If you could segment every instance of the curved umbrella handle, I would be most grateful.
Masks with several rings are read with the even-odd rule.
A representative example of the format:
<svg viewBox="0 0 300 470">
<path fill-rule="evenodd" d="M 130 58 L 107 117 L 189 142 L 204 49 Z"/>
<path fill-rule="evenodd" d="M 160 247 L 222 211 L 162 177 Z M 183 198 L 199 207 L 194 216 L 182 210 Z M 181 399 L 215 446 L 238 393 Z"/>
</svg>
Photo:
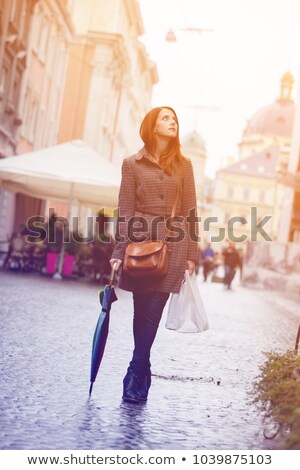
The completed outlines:
<svg viewBox="0 0 300 470">
<path fill-rule="evenodd" d="M 295 352 L 299 352 L 298 351 L 300 336 L 300 325 L 299 325 L 296 339 L 295 348 Z"/>
<path fill-rule="evenodd" d="M 116 261 L 113 265 L 111 272 L 111 274 L 108 282 L 109 286 L 112 286 L 114 281 L 114 278 L 117 264 Z"/>
</svg>

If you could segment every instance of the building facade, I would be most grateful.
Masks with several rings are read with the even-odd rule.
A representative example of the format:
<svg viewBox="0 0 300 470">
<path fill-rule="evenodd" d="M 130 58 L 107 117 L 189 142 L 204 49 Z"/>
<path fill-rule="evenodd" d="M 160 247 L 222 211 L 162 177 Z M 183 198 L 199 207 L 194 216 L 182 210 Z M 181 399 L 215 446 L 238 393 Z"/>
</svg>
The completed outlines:
<svg viewBox="0 0 300 470">
<path fill-rule="evenodd" d="M 292 133 L 295 111 L 295 105 L 292 96 L 294 78 L 289 71 L 282 76 L 280 84 L 280 91 L 279 98 L 275 102 L 260 109 L 249 119 L 246 127 L 243 132 L 241 141 L 239 144 L 239 159 L 246 158 L 259 152 L 273 145 L 277 145 L 280 149 L 280 159 L 284 167 L 287 169 L 292 137 Z"/>
<path fill-rule="evenodd" d="M 256 225 L 266 217 L 267 222 L 262 226 L 270 239 L 277 239 L 280 209 L 282 201 L 283 187 L 278 185 L 276 181 L 276 171 L 279 159 L 279 146 L 274 146 L 242 160 L 218 171 L 216 175 L 214 198 L 212 211 L 212 215 L 218 218 L 214 232 L 215 236 L 221 228 L 226 230 L 226 238 L 228 237 L 233 241 L 238 241 L 244 245 L 251 240 L 256 241 L 265 239 L 260 233 L 255 231 Z"/>
<path fill-rule="evenodd" d="M 37 2 L 30 0 L 26 1 L 10 0 L 2 0 L 0 3 L 0 26 L 1 30 L 0 41 L 0 147 L 1 157 L 15 154 L 17 150 L 17 141 L 19 128 L 22 123 L 22 118 L 19 112 L 19 108 L 21 89 L 21 85 L 28 61 L 28 47 L 34 8 Z"/>
<path fill-rule="evenodd" d="M 68 49 L 73 32 L 72 22 L 68 10 L 68 1 L 58 0 L 30 0 L 26 1 L 14 0 L 1 2 L 1 42 L 0 46 L 1 80 L 1 89 L 5 90 L 1 104 L 1 122 L 0 141 L 4 154 L 8 156 L 23 153 L 56 144 L 61 109 L 67 60 Z M 2 190 L 0 204 L 0 240 L 5 240 L 14 231 L 19 230 L 20 226 L 30 215 L 43 213 L 43 201 L 19 194 L 13 194 Z"/>
<path fill-rule="evenodd" d="M 19 128 L 23 121 L 23 117 L 20 113 L 19 108 L 22 81 L 24 76 L 28 60 L 28 47 L 34 8 L 37 2 L 36 0 L 21 1 L 17 0 L 1 0 L 0 3 L 0 158 L 13 155 L 17 153 L 17 145 Z M 14 226 L 14 206 L 15 196 L 8 191 L 0 190 L 0 242 L 7 240 Z"/>
<path fill-rule="evenodd" d="M 231 164 L 218 171 L 216 175 L 214 198 L 212 209 L 212 216 L 216 216 L 218 221 L 214 224 L 213 230 L 216 235 L 222 227 L 225 231 L 227 238 L 232 231 L 228 222 L 233 217 L 241 217 L 241 224 L 235 223 L 234 233 L 237 238 L 244 234 L 247 238 L 241 243 L 245 245 L 247 240 L 261 240 L 265 238 L 258 234 L 254 239 L 255 222 L 252 217 L 256 213 L 258 222 L 267 216 L 272 218 L 264 225 L 264 229 L 272 240 L 277 240 L 282 209 L 284 189 L 278 178 L 279 171 L 287 170 L 289 164 L 295 108 L 291 95 L 293 83 L 293 78 L 290 73 L 286 73 L 281 80 L 280 96 L 273 104 L 261 108 L 248 122 L 239 145 L 239 161 Z M 246 224 L 242 223 L 244 219 L 248 220 Z"/>
<path fill-rule="evenodd" d="M 282 172 L 284 188 L 283 204 L 283 208 L 280 221 L 279 234 L 278 238 L 280 242 L 288 243 L 289 242 L 293 242 L 300 243 L 300 86 L 299 84 L 298 94 L 296 102 L 296 109 L 293 129 L 291 151 L 287 172 Z"/>
<path fill-rule="evenodd" d="M 143 26 L 137 0 L 88 0 L 73 0 L 72 16 L 76 33 L 73 40 L 69 58 L 63 105 L 59 133 L 59 143 L 76 138 L 82 139 L 102 156 L 119 166 L 124 157 L 133 153 L 142 145 L 139 136 L 139 127 L 142 119 L 150 107 L 153 86 L 158 80 L 156 66 L 148 57 L 144 46 L 138 38 L 143 32 Z"/>
<path fill-rule="evenodd" d="M 56 144 L 64 87 L 68 53 L 73 31 L 72 23 L 67 7 L 67 2 L 62 2 L 58 0 L 44 0 L 37 3 L 34 9 L 29 40 L 27 68 L 22 83 L 19 106 L 19 112 L 23 117 L 23 122 L 20 127 L 17 151 L 18 154 L 43 148 Z"/>
<path fill-rule="evenodd" d="M 198 217 L 202 217 L 199 226 L 199 236 L 202 242 L 207 238 L 207 234 L 203 230 L 203 224 L 205 219 L 210 215 L 211 207 L 211 187 L 212 181 L 205 176 L 205 166 L 207 157 L 207 153 L 205 143 L 200 134 L 195 130 L 184 136 L 181 140 L 181 146 L 183 154 L 191 159 L 193 167 L 197 197 Z"/>
<path fill-rule="evenodd" d="M 181 146 L 183 154 L 190 158 L 192 162 L 195 180 L 196 189 L 197 193 L 198 205 L 202 204 L 204 196 L 204 179 L 205 165 L 207 157 L 206 149 L 204 141 L 197 131 L 193 130 L 193 131 L 186 135 L 181 139 Z"/>
</svg>

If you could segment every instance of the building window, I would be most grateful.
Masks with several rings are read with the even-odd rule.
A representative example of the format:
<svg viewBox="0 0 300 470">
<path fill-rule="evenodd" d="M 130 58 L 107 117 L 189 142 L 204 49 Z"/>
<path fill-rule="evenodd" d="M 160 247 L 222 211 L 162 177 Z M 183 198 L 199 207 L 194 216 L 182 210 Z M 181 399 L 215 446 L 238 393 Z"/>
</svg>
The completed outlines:
<svg viewBox="0 0 300 470">
<path fill-rule="evenodd" d="M 228 185 L 227 192 L 227 198 L 232 199 L 234 198 L 234 188 L 231 184 L 229 187 Z"/>
<path fill-rule="evenodd" d="M 16 107 L 17 107 L 19 95 L 19 91 L 20 85 L 21 77 L 19 73 L 17 73 L 16 78 L 14 81 L 13 88 L 13 101 Z"/>
<path fill-rule="evenodd" d="M 56 43 L 56 38 L 55 33 L 53 30 L 53 28 L 50 28 L 49 35 L 49 42 L 47 58 L 47 68 L 48 66 L 51 71 L 54 69 L 54 55 Z"/>
<path fill-rule="evenodd" d="M 44 60 L 46 56 L 48 41 L 49 29 L 49 20 L 45 16 L 41 22 L 41 27 L 38 41 L 39 47 L 39 57 L 43 60 Z"/>
<path fill-rule="evenodd" d="M 3 98 L 6 94 L 7 96 L 8 80 L 8 69 L 5 67 L 3 67 L 2 70 L 0 86 L 0 120 L 2 121 L 4 110 L 5 104 L 5 100 L 3 100 Z"/>
<path fill-rule="evenodd" d="M 22 8 L 21 12 L 20 13 L 20 19 L 19 30 L 19 34 L 21 38 L 25 39 L 25 35 L 26 31 L 25 29 L 26 21 L 26 17 L 29 12 L 27 14 L 27 9 L 28 7 L 27 2 L 21 2 Z"/>
<path fill-rule="evenodd" d="M 3 94 L 6 92 L 6 88 L 8 83 L 8 69 L 4 66 L 2 70 L 1 78 L 0 89 L 0 93 Z"/>
<path fill-rule="evenodd" d="M 28 125 L 27 126 L 28 120 L 29 97 L 30 98 L 29 90 L 27 90 L 25 94 L 23 105 L 23 107 L 21 111 L 21 114 L 23 123 L 21 129 L 21 134 L 25 136 L 27 131 Z"/>
<path fill-rule="evenodd" d="M 19 0 L 12 0 L 10 16 L 10 21 L 16 26 L 18 26 L 20 21 L 21 14 L 21 10 L 23 2 Z"/>
<path fill-rule="evenodd" d="M 38 105 L 37 101 L 33 101 L 32 104 L 30 111 L 29 121 L 28 123 L 29 129 L 28 136 L 31 142 L 33 142 L 34 141 L 36 125 L 37 119 L 38 109 Z"/>
<path fill-rule="evenodd" d="M 57 60 L 56 69 L 58 84 L 61 84 L 63 79 L 63 73 L 64 69 L 65 57 L 64 51 L 62 48 L 60 52 L 57 56 Z"/>
<path fill-rule="evenodd" d="M 35 144 L 38 148 L 47 146 L 44 142 L 43 136 L 45 125 L 44 127 L 45 122 L 44 113 L 45 115 L 45 110 L 41 108 L 39 109 L 39 113 L 36 125 L 34 142 Z"/>
<path fill-rule="evenodd" d="M 230 213 L 228 213 L 226 212 L 224 216 L 224 224 L 227 224 L 230 218 Z"/>
<path fill-rule="evenodd" d="M 243 199 L 245 200 L 249 200 L 250 198 L 250 189 L 249 187 L 245 187 L 243 193 Z"/>
<path fill-rule="evenodd" d="M 42 22 L 42 13 L 40 7 L 39 7 L 36 12 L 36 14 L 34 18 L 34 23 L 32 27 L 34 36 L 33 35 L 33 40 L 32 42 L 33 48 L 36 54 L 38 53 L 38 45 L 39 47 L 38 40 L 40 35 L 40 31 Z"/>
<path fill-rule="evenodd" d="M 50 146 L 54 144 L 54 138 L 53 140 L 54 132 L 54 122 L 52 119 L 49 123 L 48 128 L 49 129 L 47 139 L 45 139 L 45 142 L 47 142 L 47 145 Z"/>
<path fill-rule="evenodd" d="M 15 16 L 17 7 L 17 0 L 12 0 L 11 3 L 10 20 L 10 21 L 14 21 Z"/>
<path fill-rule="evenodd" d="M 42 9 L 43 8 L 39 8 L 36 15 L 34 33 L 35 31 L 35 37 L 33 41 L 33 45 L 34 49 L 38 56 L 42 61 L 45 61 L 47 50 L 48 42 L 48 38 L 50 31 L 50 21 L 48 17 L 47 18 Z"/>
<path fill-rule="evenodd" d="M 264 203 L 265 201 L 265 197 L 266 195 L 265 190 L 260 190 L 259 195 L 259 203 Z"/>
</svg>

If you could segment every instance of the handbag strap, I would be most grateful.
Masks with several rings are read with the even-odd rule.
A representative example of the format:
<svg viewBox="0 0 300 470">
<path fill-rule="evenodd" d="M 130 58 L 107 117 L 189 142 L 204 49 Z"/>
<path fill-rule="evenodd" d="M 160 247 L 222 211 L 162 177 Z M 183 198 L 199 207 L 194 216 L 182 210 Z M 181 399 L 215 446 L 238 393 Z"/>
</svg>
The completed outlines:
<svg viewBox="0 0 300 470">
<path fill-rule="evenodd" d="M 175 216 L 176 212 L 177 205 L 179 196 L 179 190 L 181 178 L 178 182 L 176 193 L 175 199 L 173 203 L 171 215 L 172 219 Z"/>
<path fill-rule="evenodd" d="M 180 184 L 182 179 L 182 177 L 180 174 L 177 186 L 176 195 L 173 204 L 172 208 L 171 217 L 173 219 L 175 217 L 176 211 L 179 195 Z M 171 237 L 171 233 L 172 233 L 170 229 L 168 227 L 167 232 L 167 236 L 168 238 Z"/>
</svg>

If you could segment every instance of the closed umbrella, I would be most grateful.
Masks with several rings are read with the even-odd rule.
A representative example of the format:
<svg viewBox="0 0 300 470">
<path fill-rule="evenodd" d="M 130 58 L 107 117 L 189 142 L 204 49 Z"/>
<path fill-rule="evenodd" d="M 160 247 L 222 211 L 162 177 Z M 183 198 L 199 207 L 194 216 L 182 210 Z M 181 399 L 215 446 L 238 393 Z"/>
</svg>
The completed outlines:
<svg viewBox="0 0 300 470">
<path fill-rule="evenodd" d="M 117 297 L 115 293 L 113 284 L 114 280 L 115 268 L 115 264 L 112 269 L 111 276 L 109 282 L 99 294 L 100 303 L 102 307 L 98 320 L 94 334 L 93 341 L 91 362 L 90 383 L 89 395 L 91 395 L 94 382 L 95 382 L 101 361 L 103 356 L 107 338 L 108 336 L 109 325 L 110 311 L 112 303 L 116 301 Z"/>
</svg>

